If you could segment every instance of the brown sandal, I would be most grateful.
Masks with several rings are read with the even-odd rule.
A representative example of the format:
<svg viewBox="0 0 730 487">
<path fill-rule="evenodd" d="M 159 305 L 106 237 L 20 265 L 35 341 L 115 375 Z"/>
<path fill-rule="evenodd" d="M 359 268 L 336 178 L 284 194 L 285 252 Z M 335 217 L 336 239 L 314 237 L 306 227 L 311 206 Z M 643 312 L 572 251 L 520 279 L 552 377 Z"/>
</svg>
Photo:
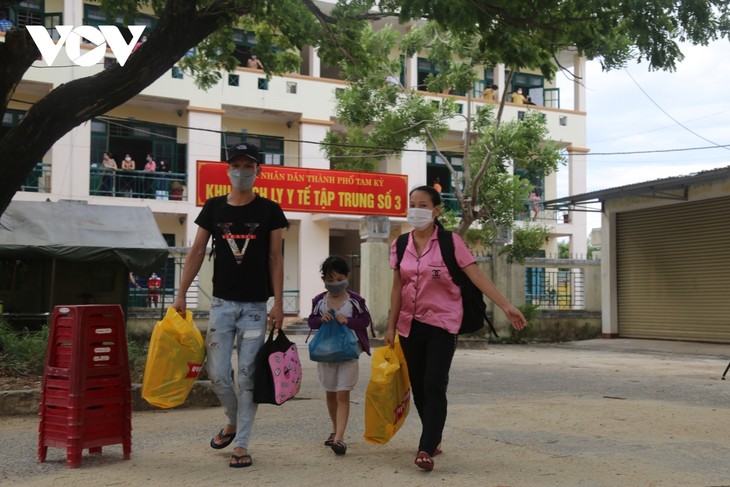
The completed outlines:
<svg viewBox="0 0 730 487">
<path fill-rule="evenodd" d="M 420 468 L 427 471 L 432 471 L 435 465 L 433 459 L 429 454 L 424 451 L 419 451 L 415 460 L 414 463 Z"/>
</svg>

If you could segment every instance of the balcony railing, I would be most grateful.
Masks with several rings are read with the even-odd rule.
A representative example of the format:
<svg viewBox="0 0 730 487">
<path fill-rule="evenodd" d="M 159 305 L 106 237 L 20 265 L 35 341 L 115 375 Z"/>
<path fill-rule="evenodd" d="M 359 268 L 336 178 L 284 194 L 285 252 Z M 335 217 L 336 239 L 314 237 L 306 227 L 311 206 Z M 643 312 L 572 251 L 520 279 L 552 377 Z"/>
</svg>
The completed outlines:
<svg viewBox="0 0 730 487">
<path fill-rule="evenodd" d="M 47 193 L 51 193 L 51 164 L 37 163 L 33 170 L 27 177 L 24 183 L 21 187 L 21 191 L 32 192 Z"/>
<path fill-rule="evenodd" d="M 121 197 L 143 198 L 163 200 L 183 200 L 185 187 L 187 183 L 187 174 L 178 173 L 141 171 L 133 170 L 121 170 L 113 171 L 93 164 L 90 170 L 90 195 Z"/>
</svg>

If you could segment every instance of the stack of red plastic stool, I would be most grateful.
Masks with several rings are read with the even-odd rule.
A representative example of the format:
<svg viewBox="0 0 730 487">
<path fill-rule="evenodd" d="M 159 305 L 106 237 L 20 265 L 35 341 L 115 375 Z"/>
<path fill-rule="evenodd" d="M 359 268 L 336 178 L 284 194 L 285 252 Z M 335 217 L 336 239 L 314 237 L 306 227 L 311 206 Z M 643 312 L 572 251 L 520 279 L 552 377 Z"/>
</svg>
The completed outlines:
<svg viewBox="0 0 730 487">
<path fill-rule="evenodd" d="M 52 314 L 40 402 L 39 413 L 40 417 L 38 455 L 40 462 L 45 461 L 48 446 L 66 448 L 68 468 L 80 467 L 83 450 L 88 449 L 90 453 L 101 453 L 102 447 L 122 443 L 124 459 L 129 459 L 131 452 L 131 391 L 124 317 L 121 307 L 117 305 L 78 305 L 74 306 L 56 306 Z"/>
</svg>

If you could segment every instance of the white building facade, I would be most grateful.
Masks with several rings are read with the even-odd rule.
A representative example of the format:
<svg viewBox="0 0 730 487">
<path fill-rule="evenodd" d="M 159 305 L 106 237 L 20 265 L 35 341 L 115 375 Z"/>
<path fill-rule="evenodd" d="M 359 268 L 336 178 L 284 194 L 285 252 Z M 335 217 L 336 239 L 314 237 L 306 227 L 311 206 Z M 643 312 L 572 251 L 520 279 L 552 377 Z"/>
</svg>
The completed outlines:
<svg viewBox="0 0 730 487">
<path fill-rule="evenodd" d="M 259 145 L 268 165 L 328 172 L 332 168 L 318 145 L 335 124 L 336 92 L 347 85 L 319 61 L 315 48 L 304 48 L 300 72 L 267 78 L 261 70 L 242 68 L 224 75 L 218 84 L 206 91 L 196 88 L 192 78 L 175 67 L 134 98 L 110 112 L 70 131 L 51 148 L 15 199 L 20 201 L 81 200 L 96 204 L 150 208 L 176 259 L 170 266 L 174 276 L 165 285 L 173 294 L 186 249 L 192 243 L 197 227 L 194 222 L 200 210 L 200 161 L 221 161 L 224 146 L 246 139 Z M 387 261 L 387 245 L 397 235 L 409 229 L 403 216 L 388 216 L 390 225 L 386 235 L 361 239 L 363 220 L 374 213 L 285 210 L 291 226 L 285 234 L 285 311 L 293 318 L 308 316 L 312 297 L 323 289 L 318 266 L 330 254 L 343 255 L 353 267 L 352 288 L 362 293 L 370 303 L 381 301 L 390 288 L 390 272 Z M 573 110 L 561 109 L 558 86 L 536 74 L 516 73 L 511 86 L 521 83 L 544 102 L 532 108 L 544 114 L 552 138 L 565 148 L 570 195 L 586 192 L 586 155 L 585 59 L 563 52 L 559 61 L 575 75 Z M 382 174 L 407 176 L 403 197 L 407 197 L 407 189 L 430 183 L 438 176 L 444 185 L 445 166 L 434 158 L 432 148 L 414 142 L 400 158 L 385 159 L 377 170 Z M 46 63 L 37 60 L 18 87 L 14 98 L 33 102 L 68 80 L 97 73 L 105 66 L 76 67 L 61 53 L 54 69 L 43 69 Z M 586 253 L 586 222 L 584 213 L 560 214 L 543 210 L 536 222 L 550 227 L 551 235 L 545 249 L 547 254 L 557 254 L 557 238 L 568 237 L 572 253 Z M 82 0 L 50 0 L 22 3 L 37 9 L 40 18 L 52 11 L 58 25 L 100 24 L 97 6 Z M 404 81 L 407 89 L 416 89 L 428 69 L 427 60 L 415 56 L 405 62 Z M 111 151 L 119 166 L 126 153 L 136 162 L 136 170 L 109 177 L 101 167 L 101 155 Z M 492 82 L 504 89 L 505 71 L 503 65 L 484 70 L 484 80 L 475 87 L 471 103 L 481 105 L 481 89 Z M 191 301 L 204 310 L 209 296 L 210 269 L 206 266 L 200 274 L 200 293 Z M 171 173 L 150 175 L 142 171 L 148 152 L 169 165 Z M 2 123 L 5 129 L 21 118 L 28 105 L 12 101 Z M 557 198 L 556 173 L 540 181 L 543 201 Z M 528 108 L 507 102 L 503 117 L 508 120 L 520 118 Z M 462 117 L 452 119 L 449 140 L 460 139 L 465 125 Z M 256 41 L 243 32 L 239 46 L 242 57 Z M 435 102 L 451 96 L 463 105 L 469 102 L 466 96 L 426 94 Z M 449 193 L 448 180 L 443 194 Z M 20 8 L 9 12 L 17 16 Z M 456 163 L 459 155 L 451 153 Z"/>
</svg>

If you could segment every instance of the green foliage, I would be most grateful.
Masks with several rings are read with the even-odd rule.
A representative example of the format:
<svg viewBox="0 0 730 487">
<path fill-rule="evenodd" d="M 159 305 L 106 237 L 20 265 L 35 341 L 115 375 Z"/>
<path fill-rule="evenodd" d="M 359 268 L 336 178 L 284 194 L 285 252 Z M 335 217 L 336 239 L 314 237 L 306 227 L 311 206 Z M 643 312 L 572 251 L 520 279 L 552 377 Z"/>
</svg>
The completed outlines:
<svg viewBox="0 0 730 487">
<path fill-rule="evenodd" d="M 130 377 L 132 383 L 142 383 L 148 350 L 149 340 L 136 339 L 129 337 L 127 342 Z"/>
<path fill-rule="evenodd" d="M 528 226 L 521 228 L 517 228 L 514 230 L 512 243 L 506 245 L 500 250 L 500 254 L 507 254 L 507 260 L 509 263 L 516 262 L 523 264 L 526 257 L 535 256 L 537 251 L 543 247 L 546 238 L 550 235 L 549 229 L 541 226 Z"/>
<path fill-rule="evenodd" d="M 485 52 L 490 52 L 505 65 L 520 68 L 538 69 L 549 79 L 556 73 L 555 54 L 567 50 L 572 50 L 591 59 L 599 58 L 606 69 L 622 68 L 630 59 L 646 60 L 652 69 L 674 70 L 677 61 L 681 61 L 683 57 L 676 42 L 686 42 L 703 45 L 719 37 L 727 37 L 730 27 L 730 6 L 726 0 L 691 1 L 667 0 L 662 2 L 638 0 L 549 0 L 538 2 L 495 0 L 486 3 L 469 0 L 430 1 L 426 0 L 384 0 L 380 8 L 399 10 L 402 19 L 426 17 L 438 23 L 444 30 L 478 36 L 479 47 Z"/>
<path fill-rule="evenodd" d="M 569 245 L 567 242 L 560 241 L 562 242 L 558 242 L 558 258 L 562 259 L 566 259 L 570 258 Z"/>
<path fill-rule="evenodd" d="M 45 352 L 48 339 L 48 325 L 43 326 L 40 331 L 30 331 L 26 329 L 22 331 L 15 331 L 6 323 L 0 320 L 0 372 L 11 375 L 41 375 L 45 364 Z"/>
<path fill-rule="evenodd" d="M 481 227 L 475 225 L 475 226 L 470 227 L 462 237 L 466 244 L 472 248 L 485 245 L 485 243 L 494 241 L 496 236 L 492 230 L 492 227 L 487 226 Z M 439 216 L 439 220 L 446 229 L 450 231 L 455 232 L 459 224 L 460 217 L 455 211 L 445 211 Z"/>
<path fill-rule="evenodd" d="M 46 349 L 49 337 L 49 325 L 44 325 L 39 331 L 31 331 L 27 329 L 17 331 L 4 321 L 0 321 L 0 374 L 19 376 L 43 376 L 46 358 Z M 143 375 L 147 352 L 147 342 L 128 339 L 128 353 L 130 376 L 133 383 L 141 383 Z"/>
<path fill-rule="evenodd" d="M 530 110 L 523 119 L 502 123 L 492 105 L 481 107 L 471 116 L 460 115 L 456 100 L 449 98 L 435 104 L 421 94 L 387 82 L 386 78 L 400 72 L 399 60 L 426 51 L 430 61 L 439 72 L 426 78 L 429 91 L 440 92 L 452 89 L 458 92 L 470 92 L 484 63 L 498 62 L 490 50 L 483 50 L 478 33 L 446 32 L 433 22 L 415 26 L 403 37 L 389 28 L 377 31 L 367 28 L 363 30 L 363 50 L 368 56 L 368 62 L 354 66 L 345 65 L 344 71 L 352 84 L 338 96 L 337 117 L 344 128 L 327 136 L 324 152 L 336 167 L 357 170 L 374 170 L 382 159 L 398 155 L 411 140 L 418 140 L 434 147 L 448 131 L 447 120 L 462 116 L 466 119 L 470 134 L 463 146 L 465 172 L 461 181 L 448 160 L 443 156 L 442 161 L 451 170 L 463 220 L 452 227 L 471 244 L 493 245 L 504 230 L 512 227 L 515 214 L 522 210 L 531 188 L 528 182 L 511 175 L 510 167 L 516 166 L 538 177 L 553 173 L 563 159 L 559 146 L 548 138 L 549 133 L 544 117 L 539 112 Z"/>
</svg>

